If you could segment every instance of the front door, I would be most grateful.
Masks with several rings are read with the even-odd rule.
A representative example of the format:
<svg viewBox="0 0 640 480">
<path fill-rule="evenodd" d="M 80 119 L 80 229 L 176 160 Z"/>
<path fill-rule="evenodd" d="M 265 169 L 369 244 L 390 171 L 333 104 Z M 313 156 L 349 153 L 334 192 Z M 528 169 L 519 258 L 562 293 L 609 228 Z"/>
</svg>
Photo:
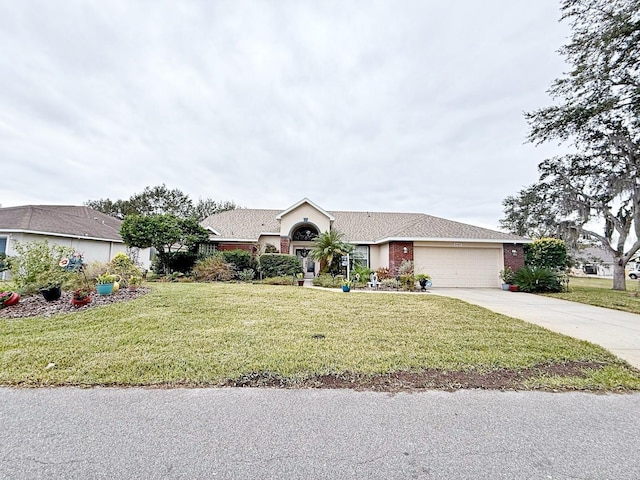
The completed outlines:
<svg viewBox="0 0 640 480">
<path fill-rule="evenodd" d="M 297 257 L 301 260 L 303 267 L 303 271 L 308 273 L 315 274 L 315 263 L 311 257 L 309 253 L 309 249 L 304 249 L 296 248 L 295 253 Z"/>
</svg>

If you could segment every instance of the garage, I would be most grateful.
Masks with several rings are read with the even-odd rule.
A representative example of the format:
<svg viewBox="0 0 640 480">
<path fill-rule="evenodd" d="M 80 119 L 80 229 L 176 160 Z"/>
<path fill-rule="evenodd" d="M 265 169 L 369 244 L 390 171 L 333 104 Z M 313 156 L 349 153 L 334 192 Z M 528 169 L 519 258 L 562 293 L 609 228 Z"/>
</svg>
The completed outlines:
<svg viewBox="0 0 640 480">
<path fill-rule="evenodd" d="M 431 276 L 434 287 L 500 287 L 499 275 L 503 262 L 502 248 L 494 246 L 488 247 L 414 246 L 414 264 L 416 273 L 425 273 Z"/>
</svg>

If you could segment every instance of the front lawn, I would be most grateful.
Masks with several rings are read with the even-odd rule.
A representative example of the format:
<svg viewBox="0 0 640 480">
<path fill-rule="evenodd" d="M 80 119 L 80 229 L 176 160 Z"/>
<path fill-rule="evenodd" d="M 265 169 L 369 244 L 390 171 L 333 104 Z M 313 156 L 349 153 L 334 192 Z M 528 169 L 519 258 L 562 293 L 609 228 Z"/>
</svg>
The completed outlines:
<svg viewBox="0 0 640 480">
<path fill-rule="evenodd" d="M 0 384 L 27 386 L 59 385 L 106 386 L 143 385 L 172 386 L 271 385 L 291 387 L 318 386 L 393 389 L 481 387 L 496 388 L 582 389 L 603 391 L 640 390 L 640 373 L 602 348 L 453 299 L 427 294 L 398 294 L 328 291 L 295 287 L 242 284 L 155 284 L 151 293 L 136 300 L 46 318 L 0 319 Z"/>
<path fill-rule="evenodd" d="M 627 279 L 626 286 L 628 291 L 616 291 L 612 290 L 612 280 L 608 279 L 593 277 L 571 277 L 569 283 L 569 292 L 554 293 L 546 295 L 571 301 L 618 310 L 640 314 L 640 288 L 639 280 L 635 280 Z"/>
</svg>

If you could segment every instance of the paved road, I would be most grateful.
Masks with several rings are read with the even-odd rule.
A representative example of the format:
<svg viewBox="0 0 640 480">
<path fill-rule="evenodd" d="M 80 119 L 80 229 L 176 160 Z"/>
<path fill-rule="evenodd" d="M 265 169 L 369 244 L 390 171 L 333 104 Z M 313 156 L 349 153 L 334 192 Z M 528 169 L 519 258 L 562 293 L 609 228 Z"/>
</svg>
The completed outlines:
<svg viewBox="0 0 640 480">
<path fill-rule="evenodd" d="M 396 395 L 330 390 L 206 389 L 147 390 L 141 389 L 0 389 L 0 479 L 392 479 L 640 479 L 640 395 L 601 395 L 568 393 L 459 391 L 452 393 L 438 391 Z"/>
<path fill-rule="evenodd" d="M 448 296 L 460 299 L 512 317 L 534 323 L 554 331 L 600 345 L 604 347 L 637 368 L 640 368 L 640 315 L 613 310 L 542 296 L 516 292 L 509 292 L 498 289 L 459 289 L 440 288 L 430 290 L 434 294 Z"/>
</svg>

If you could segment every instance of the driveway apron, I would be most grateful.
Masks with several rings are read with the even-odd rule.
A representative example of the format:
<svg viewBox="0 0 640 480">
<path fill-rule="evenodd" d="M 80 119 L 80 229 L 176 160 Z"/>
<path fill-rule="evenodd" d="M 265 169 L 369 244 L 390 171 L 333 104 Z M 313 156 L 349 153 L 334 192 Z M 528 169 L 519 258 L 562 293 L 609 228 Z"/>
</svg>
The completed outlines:
<svg viewBox="0 0 640 480">
<path fill-rule="evenodd" d="M 542 326 L 550 330 L 600 345 L 637 368 L 640 368 L 640 315 L 603 308 L 537 295 L 492 289 L 433 288 L 430 293 L 455 298 L 486 308 L 495 312 Z"/>
</svg>

